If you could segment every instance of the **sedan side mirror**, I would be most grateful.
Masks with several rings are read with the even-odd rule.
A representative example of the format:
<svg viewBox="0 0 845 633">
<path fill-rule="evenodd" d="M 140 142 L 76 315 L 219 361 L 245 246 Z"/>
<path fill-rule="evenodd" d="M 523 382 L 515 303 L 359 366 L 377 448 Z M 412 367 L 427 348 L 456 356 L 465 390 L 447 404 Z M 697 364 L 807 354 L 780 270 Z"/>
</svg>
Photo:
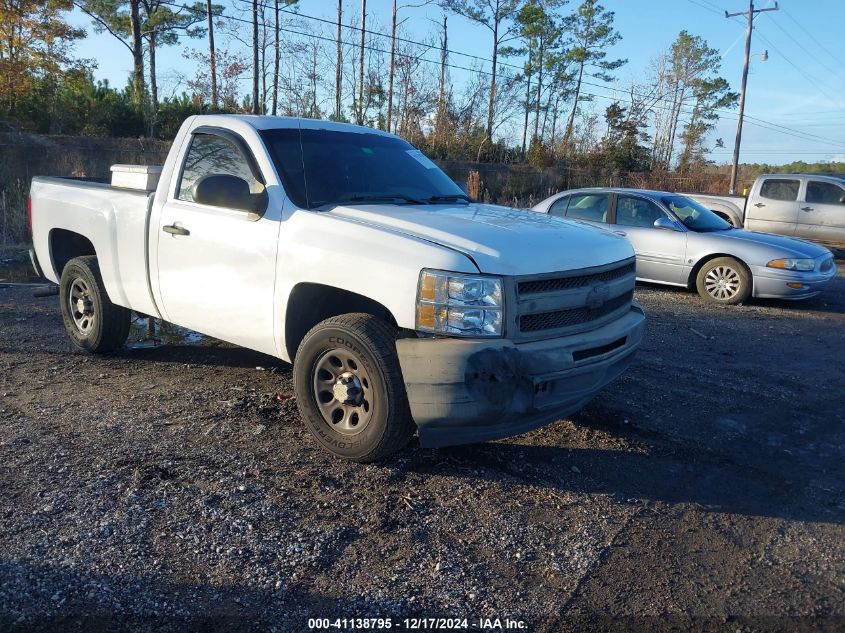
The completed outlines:
<svg viewBox="0 0 845 633">
<path fill-rule="evenodd" d="M 659 218 L 654 221 L 653 225 L 655 228 L 662 229 L 677 231 L 679 230 L 676 224 L 669 218 L 664 216 Z"/>
<path fill-rule="evenodd" d="M 839 199 L 839 203 L 841 204 L 845 204 L 845 195 L 844 195 Z"/>
<path fill-rule="evenodd" d="M 228 174 L 212 174 L 200 178 L 193 186 L 193 199 L 196 203 L 244 211 L 261 215 L 266 204 L 267 195 L 265 190 L 256 195 L 251 193 L 249 184 L 242 178 Z"/>
</svg>

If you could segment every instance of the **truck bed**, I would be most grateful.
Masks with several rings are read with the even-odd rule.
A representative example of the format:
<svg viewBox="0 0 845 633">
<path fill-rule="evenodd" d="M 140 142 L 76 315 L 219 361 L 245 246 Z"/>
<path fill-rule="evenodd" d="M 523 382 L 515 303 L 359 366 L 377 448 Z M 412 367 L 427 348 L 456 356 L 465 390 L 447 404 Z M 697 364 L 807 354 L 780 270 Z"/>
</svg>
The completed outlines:
<svg viewBox="0 0 845 633">
<path fill-rule="evenodd" d="M 107 181 L 87 178 L 34 177 L 32 183 L 31 192 L 33 244 L 36 255 L 46 277 L 55 283 L 59 282 L 60 272 L 66 262 L 62 247 L 71 240 L 87 239 L 97 257 L 106 290 L 113 303 L 154 315 L 159 314 L 152 299 L 147 270 L 148 257 L 149 215 L 153 194 L 142 191 L 112 187 Z"/>
</svg>

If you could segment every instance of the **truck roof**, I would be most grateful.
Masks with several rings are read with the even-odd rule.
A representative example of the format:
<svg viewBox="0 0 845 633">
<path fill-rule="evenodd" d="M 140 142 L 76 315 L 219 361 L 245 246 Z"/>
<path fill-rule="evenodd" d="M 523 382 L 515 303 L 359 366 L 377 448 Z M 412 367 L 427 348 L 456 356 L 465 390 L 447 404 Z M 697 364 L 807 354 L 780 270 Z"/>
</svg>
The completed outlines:
<svg viewBox="0 0 845 633">
<path fill-rule="evenodd" d="M 394 136 L 387 132 L 373 128 L 347 123 L 305 118 L 262 115 L 224 114 L 212 114 L 208 115 L 194 115 L 194 126 L 206 125 L 223 127 L 236 121 L 242 124 L 246 124 L 258 130 L 299 128 L 304 129 L 317 129 L 348 132 L 366 133 L 387 136 Z"/>
<path fill-rule="evenodd" d="M 835 180 L 841 182 L 845 179 L 845 174 L 828 172 L 829 173 L 767 173 L 759 175 L 758 178 L 815 178 Z"/>
</svg>

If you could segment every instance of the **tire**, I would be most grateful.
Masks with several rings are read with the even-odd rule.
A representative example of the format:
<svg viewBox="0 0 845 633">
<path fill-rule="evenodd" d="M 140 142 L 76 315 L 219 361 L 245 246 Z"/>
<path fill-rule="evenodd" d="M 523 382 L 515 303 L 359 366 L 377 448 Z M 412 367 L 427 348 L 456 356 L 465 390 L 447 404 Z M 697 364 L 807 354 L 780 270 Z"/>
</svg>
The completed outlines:
<svg viewBox="0 0 845 633">
<path fill-rule="evenodd" d="M 324 449 L 344 459 L 361 462 L 374 462 L 390 457 L 405 446 L 413 434 L 415 426 L 411 416 L 395 346 L 395 329 L 376 317 L 361 313 L 353 313 L 326 319 L 310 330 L 300 344 L 294 362 L 294 389 L 299 409 L 306 426 Z"/>
<path fill-rule="evenodd" d="M 731 257 L 719 257 L 706 262 L 699 271 L 696 278 L 696 288 L 701 297 L 709 302 L 726 305 L 733 305 L 741 303 L 747 300 L 752 290 L 752 276 L 744 264 Z"/>
<path fill-rule="evenodd" d="M 113 304 L 108 297 L 103 284 L 96 256 L 85 256 L 72 259 L 64 268 L 61 275 L 59 296 L 62 316 L 66 330 L 72 342 L 79 348 L 86 351 L 99 354 L 112 352 L 124 345 L 130 329 L 131 311 L 123 307 Z"/>
</svg>

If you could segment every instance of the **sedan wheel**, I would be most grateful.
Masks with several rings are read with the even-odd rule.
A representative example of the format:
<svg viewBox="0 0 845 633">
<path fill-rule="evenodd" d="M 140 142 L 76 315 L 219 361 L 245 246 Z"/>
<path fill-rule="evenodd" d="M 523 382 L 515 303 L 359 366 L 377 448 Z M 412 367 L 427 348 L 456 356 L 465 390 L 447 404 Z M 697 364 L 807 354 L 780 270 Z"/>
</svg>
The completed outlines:
<svg viewBox="0 0 845 633">
<path fill-rule="evenodd" d="M 704 265 L 699 272 L 696 279 L 697 290 L 703 298 L 714 303 L 727 304 L 737 304 L 743 302 L 750 296 L 752 287 L 751 275 L 743 264 L 732 258 L 722 257 L 711 260 Z"/>
</svg>

